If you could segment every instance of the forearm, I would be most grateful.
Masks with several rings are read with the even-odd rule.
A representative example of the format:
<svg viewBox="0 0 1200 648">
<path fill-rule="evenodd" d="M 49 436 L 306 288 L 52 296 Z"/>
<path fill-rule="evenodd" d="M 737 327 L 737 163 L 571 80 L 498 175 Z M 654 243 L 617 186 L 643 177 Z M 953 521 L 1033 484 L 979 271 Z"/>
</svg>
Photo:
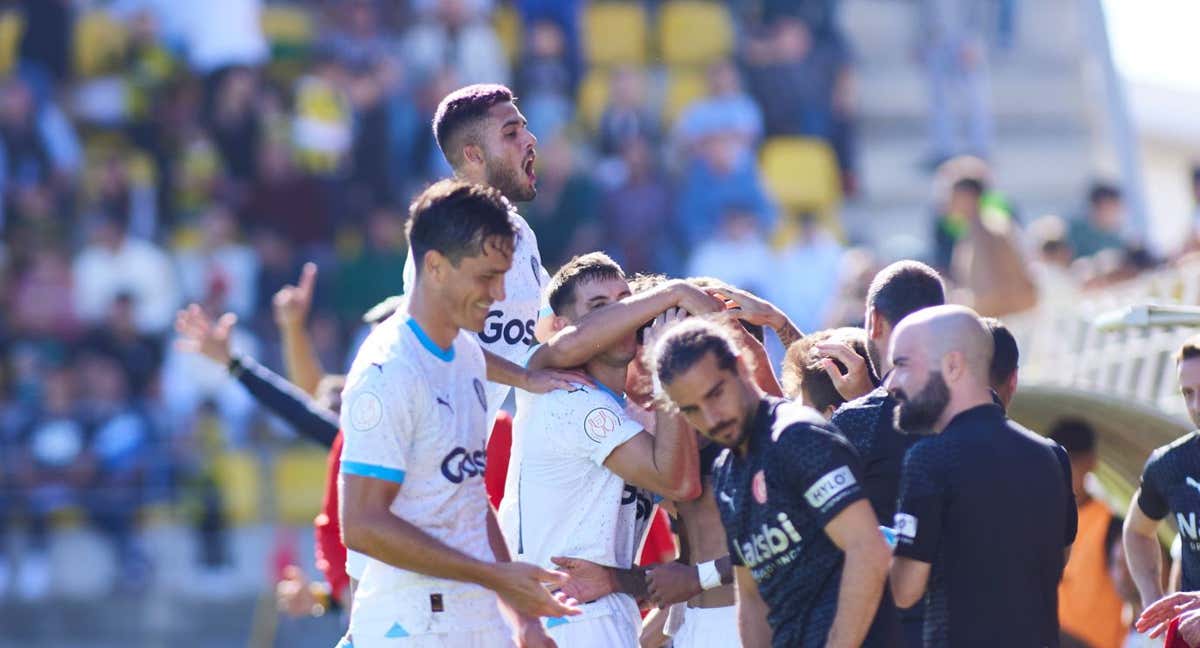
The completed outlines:
<svg viewBox="0 0 1200 648">
<path fill-rule="evenodd" d="M 582 365 L 599 352 L 612 346 L 628 336 L 669 308 L 677 305 L 678 299 L 672 288 L 672 281 L 660 286 L 592 311 L 554 335 L 532 361 L 540 367 L 559 368 L 570 368 Z"/>
<path fill-rule="evenodd" d="M 770 395 L 778 397 L 783 397 L 783 390 L 774 373 L 768 356 L 764 346 L 760 342 L 741 327 L 736 327 L 740 332 L 740 341 L 742 345 L 753 357 L 754 382 L 761 390 Z"/>
<path fill-rule="evenodd" d="M 496 562 L 511 562 L 511 556 L 506 541 L 500 528 L 494 512 L 489 508 L 487 519 L 487 528 L 489 544 L 493 552 Z"/>
<path fill-rule="evenodd" d="M 847 551 L 840 583 L 836 615 L 825 646 L 830 647 L 856 647 L 861 645 L 870 627 L 881 599 L 888 565 L 870 559 L 854 551 Z"/>
<path fill-rule="evenodd" d="M 338 420 L 332 413 L 319 405 L 297 387 L 247 356 L 235 356 L 229 367 L 230 371 L 258 402 L 290 424 L 297 432 L 327 447 L 331 446 L 338 430 Z"/>
<path fill-rule="evenodd" d="M 479 584 L 492 589 L 490 582 L 491 572 L 489 564 L 471 557 L 445 544 L 414 525 L 390 513 L 382 513 L 359 520 L 345 519 L 343 529 L 344 541 L 348 549 L 362 553 L 394 567 L 438 578 Z"/>
<path fill-rule="evenodd" d="M 767 607 L 757 590 L 757 586 L 747 569 L 739 569 L 736 575 L 737 587 L 736 609 L 737 615 L 738 630 L 743 648 L 770 648 L 772 641 L 772 633 L 767 620 Z"/>
<path fill-rule="evenodd" d="M 315 395 L 320 381 L 324 374 L 324 370 L 312 344 L 311 339 L 305 329 L 301 326 L 295 326 L 285 325 L 280 327 L 283 357 L 288 379 L 310 395 Z"/>
<path fill-rule="evenodd" d="M 640 603 L 648 597 L 648 587 L 646 577 L 646 568 L 635 566 L 629 569 L 607 568 L 613 580 L 613 591 L 626 594 L 632 597 Z"/>
<path fill-rule="evenodd" d="M 805 336 L 781 310 L 770 324 L 771 328 L 776 334 L 785 349 L 789 347 L 795 342 L 799 340 Z"/>
<path fill-rule="evenodd" d="M 484 354 L 488 381 L 507 385 L 521 389 L 524 389 L 527 382 L 528 370 L 489 351 L 484 350 Z"/>
<path fill-rule="evenodd" d="M 1124 547 L 1130 572 L 1141 597 L 1143 605 L 1148 605 L 1162 597 L 1162 555 L 1156 536 L 1148 536 L 1126 526 L 1124 533 Z"/>
<path fill-rule="evenodd" d="M 656 432 L 654 436 L 653 462 L 663 481 L 663 490 L 660 494 L 677 501 L 688 501 L 698 496 L 700 492 L 699 473 L 699 453 L 696 442 L 696 436 L 688 425 L 682 422 L 677 415 L 660 409 L 655 411 L 656 421 Z"/>
</svg>

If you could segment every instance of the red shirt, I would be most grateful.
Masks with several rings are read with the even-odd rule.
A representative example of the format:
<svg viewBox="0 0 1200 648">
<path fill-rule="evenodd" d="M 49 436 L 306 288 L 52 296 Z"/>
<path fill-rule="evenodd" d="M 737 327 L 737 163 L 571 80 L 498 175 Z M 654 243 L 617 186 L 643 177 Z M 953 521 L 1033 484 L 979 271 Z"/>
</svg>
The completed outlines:
<svg viewBox="0 0 1200 648">
<path fill-rule="evenodd" d="M 316 545 L 315 550 L 316 566 L 324 575 L 331 588 L 331 596 L 341 604 L 346 603 L 341 598 L 341 593 L 349 586 L 349 577 L 346 571 L 347 550 L 341 539 L 338 509 L 338 479 L 343 441 L 343 434 L 339 431 L 329 451 L 327 465 L 326 488 L 321 511 L 314 520 Z"/>
</svg>

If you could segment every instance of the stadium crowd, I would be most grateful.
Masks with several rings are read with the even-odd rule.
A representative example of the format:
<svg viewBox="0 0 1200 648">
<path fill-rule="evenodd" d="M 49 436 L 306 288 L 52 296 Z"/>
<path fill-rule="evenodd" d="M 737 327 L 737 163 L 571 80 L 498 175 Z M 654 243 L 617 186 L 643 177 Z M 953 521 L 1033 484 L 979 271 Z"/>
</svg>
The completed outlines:
<svg viewBox="0 0 1200 648">
<path fill-rule="evenodd" d="M 0 533 L 20 526 L 29 540 L 16 562 L 0 556 L 0 587 L 33 601 L 49 593 L 48 533 L 65 512 L 80 512 L 115 543 L 125 588 L 143 589 L 154 566 L 137 541 L 136 522 L 150 504 L 183 504 L 206 546 L 200 560 L 215 567 L 229 562 L 215 458 L 230 449 L 272 450 L 299 432 L 326 445 L 337 444 L 338 421 L 305 405 L 307 394 L 336 409 L 341 385 L 320 377 L 348 370 L 367 332 L 363 314 L 400 291 L 409 252 L 404 226 L 410 200 L 431 182 L 454 175 L 458 164 L 429 126 L 446 94 L 472 83 L 509 83 L 536 139 L 536 200 L 516 205 L 537 237 L 540 265 L 550 272 L 579 269 L 578 255 L 603 249 L 600 276 L 712 277 L 704 287 L 791 343 L 789 330 L 810 334 L 787 352 L 761 348 L 762 367 L 783 366 L 778 395 L 798 396 L 837 423 L 841 406 L 872 390 L 890 366 L 886 338 L 868 340 L 872 284 L 888 260 L 842 239 L 836 217 L 787 205 L 769 190 L 758 152 L 775 137 L 811 137 L 836 160 L 837 190 L 850 199 L 857 193 L 852 47 L 838 30 L 836 0 L 713 2 L 729 33 L 727 50 L 688 62 L 602 61 L 589 44 L 580 1 L 413 0 L 395 3 L 335 0 L 264 5 L 256 0 L 70 2 L 29 0 L 3 18 L 19 22 L 0 95 Z M 987 125 L 971 125 L 975 140 L 963 149 L 944 144 L 935 127 L 928 264 L 945 285 L 945 300 L 1001 317 L 1133 276 L 1159 262 L 1123 235 L 1121 190 L 1105 182 L 1091 187 L 1077 218 L 1031 217 L 990 181 Z M 1092 499 L 1082 484 L 1096 443 L 1083 422 L 1065 421 L 1051 435 L 1071 456 L 1080 538 L 1096 539 L 1079 585 L 1068 562 L 1059 617 L 1062 624 L 1135 604 L 1110 516 L 1084 513 Z M 616 468 L 604 465 L 633 485 L 632 501 L 646 503 L 651 489 L 678 501 L 677 513 L 720 526 L 715 509 L 686 512 L 686 502 L 713 484 L 682 486 L 644 477 L 644 466 Z M 871 524 L 893 525 L 897 493 L 865 485 Z M 1087 646 L 1119 646 L 1130 624 L 1073 626 Z M 699 610 L 732 604 L 731 565 L 722 564 L 715 588 Z M 636 3 L 646 25 L 673 2 Z M 1015 360 L 987 384 L 1002 396 Z M 723 544 L 700 548 L 706 563 L 728 553 Z M 883 315 L 888 335 L 909 312 Z M 298 393 L 264 367 L 285 368 Z M 948 20 L 931 1 L 930 26 Z M 544 373 L 539 390 L 563 377 Z M 488 393 L 488 415 L 503 403 Z M 512 337 L 502 321 L 493 337 Z M 570 572 L 587 566 L 555 563 Z"/>
</svg>

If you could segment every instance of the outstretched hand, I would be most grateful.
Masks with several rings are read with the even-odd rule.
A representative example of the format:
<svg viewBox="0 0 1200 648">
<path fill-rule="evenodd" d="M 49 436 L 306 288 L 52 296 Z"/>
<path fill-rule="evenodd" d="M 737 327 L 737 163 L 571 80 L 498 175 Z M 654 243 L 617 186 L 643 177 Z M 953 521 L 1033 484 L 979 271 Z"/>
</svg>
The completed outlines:
<svg viewBox="0 0 1200 648">
<path fill-rule="evenodd" d="M 191 304 L 185 309 L 178 312 L 176 317 L 175 328 L 180 337 L 176 342 L 176 347 L 181 351 L 200 354 L 223 366 L 228 365 L 231 359 L 230 341 L 232 330 L 237 321 L 237 316 L 232 313 L 225 313 L 214 323 L 199 304 Z"/>
<path fill-rule="evenodd" d="M 1164 635 L 1168 626 L 1173 619 L 1185 613 L 1195 610 L 1200 610 L 1200 592 L 1178 592 L 1165 596 L 1147 607 L 1135 622 L 1135 627 L 1138 632 L 1147 633 L 1152 639 Z"/>
</svg>

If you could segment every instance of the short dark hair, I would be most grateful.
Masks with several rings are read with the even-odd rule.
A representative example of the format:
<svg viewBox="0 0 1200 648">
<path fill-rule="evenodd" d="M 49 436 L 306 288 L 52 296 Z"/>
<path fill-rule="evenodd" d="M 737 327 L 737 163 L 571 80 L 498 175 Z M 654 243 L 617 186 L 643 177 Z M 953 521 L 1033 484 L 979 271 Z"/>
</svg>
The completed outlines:
<svg viewBox="0 0 1200 648">
<path fill-rule="evenodd" d="M 513 92 L 505 86 L 498 84 L 475 84 L 455 90 L 442 99 L 438 106 L 433 119 L 433 130 L 435 138 L 443 154 L 452 167 L 457 167 L 461 162 L 461 147 L 455 143 L 459 135 L 467 133 L 497 104 L 516 101 Z"/>
<path fill-rule="evenodd" d="M 628 278 L 631 292 L 636 294 L 658 287 L 669 280 L 665 274 L 657 273 L 643 273 L 639 272 Z"/>
<path fill-rule="evenodd" d="M 668 385 L 710 353 L 714 355 L 720 370 L 735 371 L 737 360 L 737 345 L 719 324 L 702 318 L 690 318 L 670 328 L 658 343 L 654 351 L 654 359 L 650 364 L 661 385 Z"/>
<path fill-rule="evenodd" d="M 505 239 L 512 244 L 516 230 L 509 214 L 511 208 L 507 200 L 494 188 L 452 179 L 437 182 L 420 194 L 412 203 L 406 231 L 416 270 L 420 274 L 425 254 L 434 249 L 444 256 L 456 267 L 463 258 L 480 255 L 487 241 L 495 236 Z"/>
<path fill-rule="evenodd" d="M 1189 360 L 1195 358 L 1200 357 L 1200 335 L 1193 335 L 1187 339 L 1176 354 L 1176 362 L 1179 363 L 1185 360 Z"/>
<path fill-rule="evenodd" d="M 914 260 L 903 260 L 891 264 L 879 272 L 871 282 L 866 299 L 867 304 L 883 317 L 890 325 L 894 326 L 907 316 L 925 308 L 943 305 L 945 301 L 945 293 L 942 281 L 937 271 L 925 264 Z"/>
<path fill-rule="evenodd" d="M 1106 200 L 1120 200 L 1122 197 L 1122 192 L 1116 185 L 1109 182 L 1100 181 L 1092 184 L 1088 191 L 1088 203 L 1093 207 Z"/>
<path fill-rule="evenodd" d="M 989 371 L 989 377 L 993 386 L 1000 385 L 1008 381 L 1017 370 L 1019 366 L 1019 349 L 1014 336 L 1004 323 L 998 319 L 990 317 L 985 317 L 980 320 L 991 333 L 994 347 L 994 351 Z"/>
<path fill-rule="evenodd" d="M 829 358 L 843 374 L 847 371 L 845 365 L 835 358 L 821 354 L 816 348 L 817 344 L 828 341 L 845 343 L 865 360 L 869 370 L 870 364 L 866 343 L 866 333 L 864 329 L 853 327 L 820 330 L 803 337 L 788 348 L 782 368 L 784 390 L 787 395 L 794 398 L 802 393 L 807 404 L 822 412 L 829 406 L 837 407 L 847 401 L 838 391 L 822 366 L 822 361 Z"/>
<path fill-rule="evenodd" d="M 577 287 L 583 283 L 597 280 L 618 279 L 625 280 L 623 268 L 603 252 L 593 252 L 576 256 L 563 265 L 552 278 L 547 289 L 549 304 L 555 315 L 565 316 L 565 309 L 575 304 Z"/>
<path fill-rule="evenodd" d="M 1096 449 L 1096 436 L 1095 431 L 1091 424 L 1081 418 L 1065 418 L 1056 422 L 1050 430 L 1049 438 L 1063 447 L 1071 457 L 1079 454 L 1094 453 Z"/>
</svg>

